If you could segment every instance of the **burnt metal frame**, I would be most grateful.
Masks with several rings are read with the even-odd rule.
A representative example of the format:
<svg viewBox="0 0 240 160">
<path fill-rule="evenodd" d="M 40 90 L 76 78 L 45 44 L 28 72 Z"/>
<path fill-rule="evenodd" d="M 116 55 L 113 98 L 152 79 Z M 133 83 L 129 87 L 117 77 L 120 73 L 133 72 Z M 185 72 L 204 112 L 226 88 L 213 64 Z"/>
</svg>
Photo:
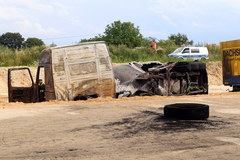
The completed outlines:
<svg viewBox="0 0 240 160">
<path fill-rule="evenodd" d="M 8 69 L 8 93 L 9 97 L 8 98 L 9 102 L 14 102 L 18 101 L 27 103 L 32 102 L 34 102 L 36 98 L 36 94 L 34 93 L 35 89 L 33 88 L 35 88 L 34 83 L 32 76 L 32 75 L 29 68 L 23 67 L 19 68 L 12 68 Z M 12 86 L 11 73 L 12 71 L 16 71 L 17 70 L 27 70 L 31 79 L 32 85 L 31 87 L 14 87 Z M 18 97 L 17 93 L 13 93 L 14 89 L 15 91 L 17 90 L 22 91 L 22 94 L 24 95 L 19 95 L 23 97 L 20 100 L 20 96 L 19 99 L 14 97 Z M 25 91 L 29 91 L 30 93 L 31 94 L 26 94 L 27 92 Z"/>
</svg>

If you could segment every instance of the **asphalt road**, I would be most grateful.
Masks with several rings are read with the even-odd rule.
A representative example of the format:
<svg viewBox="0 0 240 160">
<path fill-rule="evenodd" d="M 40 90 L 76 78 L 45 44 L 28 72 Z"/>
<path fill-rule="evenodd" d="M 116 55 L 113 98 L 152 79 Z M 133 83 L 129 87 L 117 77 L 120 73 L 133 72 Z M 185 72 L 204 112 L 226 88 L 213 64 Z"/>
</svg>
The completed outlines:
<svg viewBox="0 0 240 160">
<path fill-rule="evenodd" d="M 224 93 L 214 95 L 171 97 L 138 97 L 118 99 L 102 99 L 79 102 L 54 102 L 31 104 L 26 104 L 18 103 L 14 104 L 0 103 L 0 159 L 6 160 L 11 159 L 42 159 L 46 160 L 55 159 L 69 159 L 104 160 L 108 159 L 121 160 L 135 159 L 188 160 L 192 159 L 199 160 L 226 160 L 224 159 L 238 160 L 240 156 L 240 93 Z M 210 116 L 208 120 L 197 120 L 193 121 L 181 120 L 170 120 L 163 117 L 163 107 L 167 104 L 177 103 L 179 102 L 191 102 L 208 104 L 210 107 Z"/>
</svg>

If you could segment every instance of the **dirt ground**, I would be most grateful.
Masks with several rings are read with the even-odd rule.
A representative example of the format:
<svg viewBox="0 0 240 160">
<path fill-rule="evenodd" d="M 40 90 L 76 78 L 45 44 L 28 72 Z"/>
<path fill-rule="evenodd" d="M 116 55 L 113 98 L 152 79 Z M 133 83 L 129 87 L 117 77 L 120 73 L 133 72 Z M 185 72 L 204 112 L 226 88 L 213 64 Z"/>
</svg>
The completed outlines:
<svg viewBox="0 0 240 160">
<path fill-rule="evenodd" d="M 230 88 L 222 86 L 221 77 L 221 65 L 219 61 L 212 64 L 208 64 L 208 70 L 210 89 L 210 95 L 205 95 L 166 97 L 161 96 L 143 97 L 121 98 L 122 99 L 104 98 L 93 99 L 86 101 L 67 102 L 57 101 L 31 104 L 15 103 L 7 103 L 6 68 L 0 68 L 0 77 L 1 75 L 0 87 L 0 159 L 6 160 L 19 159 L 24 159 L 49 160 L 53 159 L 68 160 L 78 159 L 91 160 L 105 160 L 109 159 L 119 160 L 146 159 L 153 160 L 157 159 L 170 160 L 174 159 L 181 160 L 191 159 L 202 160 L 226 160 L 224 159 L 238 160 L 240 156 L 240 103 L 238 99 L 240 98 L 240 93 L 229 92 Z M 210 116 L 208 120 L 194 121 L 166 119 L 163 115 L 163 107 L 168 104 L 177 103 L 183 102 L 203 103 L 210 105 Z"/>
<path fill-rule="evenodd" d="M 240 93 L 223 93 L 209 96 L 205 95 L 199 96 L 163 97 L 158 96 L 150 97 L 140 97 L 116 99 L 96 99 L 85 102 L 54 102 L 31 104 L 0 104 L 0 159 L 6 160 L 11 159 L 39 159 L 43 160 L 58 159 L 64 159 L 71 160 L 76 159 L 93 160 L 101 160 L 114 159 L 119 160 L 146 159 L 153 160 L 157 159 L 170 160 L 174 159 L 181 160 L 191 159 L 202 160 L 226 160 L 224 159 L 238 160 L 240 156 L 240 103 L 238 99 L 240 98 Z M 171 120 L 164 118 L 163 113 L 163 105 L 184 102 L 204 103 L 210 105 L 210 116 L 208 120 L 195 121 Z"/>
</svg>

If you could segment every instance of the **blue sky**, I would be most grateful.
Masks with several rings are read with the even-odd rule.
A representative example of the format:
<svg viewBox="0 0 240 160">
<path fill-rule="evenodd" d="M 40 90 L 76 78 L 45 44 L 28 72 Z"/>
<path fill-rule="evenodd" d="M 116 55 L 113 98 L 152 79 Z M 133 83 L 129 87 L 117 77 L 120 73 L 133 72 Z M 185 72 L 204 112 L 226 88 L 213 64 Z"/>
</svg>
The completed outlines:
<svg viewBox="0 0 240 160">
<path fill-rule="evenodd" d="M 158 39 L 167 39 L 170 34 L 182 33 L 187 35 L 189 39 L 194 41 L 194 43 L 217 43 L 229 40 L 239 39 L 240 35 L 239 27 L 240 25 L 240 0 L 150 0 L 0 0 L 0 34 L 8 32 L 18 32 L 24 36 L 24 38 L 35 37 L 42 39 L 47 44 L 54 43 L 58 45 L 62 45 L 73 44 L 80 41 L 80 39 L 89 38 L 93 37 L 104 32 L 106 25 L 118 20 L 125 22 L 131 22 L 140 27 L 140 31 L 144 37 L 154 37 Z"/>
</svg>

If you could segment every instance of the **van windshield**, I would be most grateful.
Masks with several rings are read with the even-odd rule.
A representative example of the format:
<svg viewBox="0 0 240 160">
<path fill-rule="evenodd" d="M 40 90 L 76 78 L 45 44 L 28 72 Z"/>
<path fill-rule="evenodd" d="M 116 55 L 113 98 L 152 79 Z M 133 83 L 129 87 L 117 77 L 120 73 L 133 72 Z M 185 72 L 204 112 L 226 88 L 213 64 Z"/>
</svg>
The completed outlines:
<svg viewBox="0 0 240 160">
<path fill-rule="evenodd" d="M 178 53 L 182 51 L 184 47 L 179 47 L 181 48 L 177 48 L 173 53 Z"/>
</svg>

